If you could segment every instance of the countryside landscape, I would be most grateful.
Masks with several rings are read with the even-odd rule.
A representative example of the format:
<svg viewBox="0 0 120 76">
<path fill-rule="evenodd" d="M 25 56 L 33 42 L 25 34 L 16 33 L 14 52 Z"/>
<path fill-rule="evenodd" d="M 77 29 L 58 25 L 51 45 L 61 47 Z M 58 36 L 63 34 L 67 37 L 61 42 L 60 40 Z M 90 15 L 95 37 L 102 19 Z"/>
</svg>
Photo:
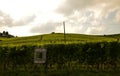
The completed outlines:
<svg viewBox="0 0 120 76">
<path fill-rule="evenodd" d="M 120 76 L 120 0 L 0 0 L 0 76 Z"/>
<path fill-rule="evenodd" d="M 24 76 L 22 75 L 29 76 L 57 76 L 75 76 L 73 75 L 80 76 L 102 76 L 118 76 L 120 75 L 119 70 L 120 72 L 120 44 L 119 37 L 120 39 L 120 34 L 108 35 L 90 35 L 78 34 L 74 34 L 66 33 L 65 36 L 66 36 L 64 40 L 64 34 L 62 33 L 57 33 L 53 32 L 49 34 L 38 35 L 34 36 L 20 37 L 14 37 L 8 38 L 7 36 L 5 37 L 0 37 L 0 61 L 1 59 L 0 66 L 0 70 L 1 70 L 0 74 L 6 76 Z M 41 64 L 38 64 L 34 63 L 34 52 L 36 48 L 45 48 L 47 49 L 46 62 Z"/>
</svg>

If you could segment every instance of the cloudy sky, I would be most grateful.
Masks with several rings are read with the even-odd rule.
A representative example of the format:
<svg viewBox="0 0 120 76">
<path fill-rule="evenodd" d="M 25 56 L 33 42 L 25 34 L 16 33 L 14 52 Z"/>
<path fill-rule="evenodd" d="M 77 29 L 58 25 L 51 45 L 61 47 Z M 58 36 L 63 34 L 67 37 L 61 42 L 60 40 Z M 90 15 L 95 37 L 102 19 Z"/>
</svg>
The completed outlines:
<svg viewBox="0 0 120 76">
<path fill-rule="evenodd" d="M 66 32 L 69 33 L 89 34 L 95 35 L 97 34 L 101 35 L 106 34 L 111 34 L 120 33 L 120 0 L 0 0 L 0 32 L 4 31 L 8 31 L 11 34 L 17 36 L 28 36 L 33 35 L 44 34 L 48 33 L 55 32 L 63 33 L 63 21 L 65 21 L 66 25 Z"/>
</svg>

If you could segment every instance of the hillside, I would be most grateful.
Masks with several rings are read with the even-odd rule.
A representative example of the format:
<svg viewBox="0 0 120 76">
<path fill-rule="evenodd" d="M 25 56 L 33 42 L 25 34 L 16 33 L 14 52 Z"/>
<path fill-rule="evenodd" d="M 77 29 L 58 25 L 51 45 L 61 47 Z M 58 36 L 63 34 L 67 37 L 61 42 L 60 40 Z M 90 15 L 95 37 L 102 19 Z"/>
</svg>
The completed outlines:
<svg viewBox="0 0 120 76">
<path fill-rule="evenodd" d="M 32 45 L 30 44 L 35 45 L 40 45 L 45 44 L 58 43 L 56 44 L 64 43 L 64 34 L 60 33 L 57 33 L 53 34 L 47 34 L 34 36 L 22 37 L 7 38 L 0 38 L 0 45 L 10 45 L 14 46 L 15 44 L 15 46 L 20 45 Z M 100 35 L 90 35 L 76 34 L 66 34 L 66 43 L 78 43 L 93 42 L 100 42 L 105 41 L 109 42 L 118 40 L 119 37 L 120 39 L 120 35 L 116 34 L 118 35 L 104 35 L 106 36 Z"/>
</svg>

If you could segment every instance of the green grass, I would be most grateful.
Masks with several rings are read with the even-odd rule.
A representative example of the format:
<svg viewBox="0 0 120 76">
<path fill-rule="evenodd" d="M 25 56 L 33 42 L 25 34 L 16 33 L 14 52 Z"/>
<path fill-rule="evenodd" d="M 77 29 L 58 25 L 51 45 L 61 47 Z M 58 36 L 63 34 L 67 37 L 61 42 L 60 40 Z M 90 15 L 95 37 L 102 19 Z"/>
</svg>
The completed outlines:
<svg viewBox="0 0 120 76">
<path fill-rule="evenodd" d="M 34 36 L 22 37 L 8 38 L 0 38 L 0 40 L 3 40 L 1 41 L 0 41 L 0 45 L 10 46 L 25 45 L 32 45 L 30 44 L 35 45 L 40 45 L 49 44 L 53 43 L 52 44 L 54 43 L 59 44 L 64 43 L 64 34 L 60 33 L 57 33 L 53 34 L 47 34 Z M 107 36 L 99 35 L 90 35 L 76 34 L 66 34 L 66 43 L 69 43 L 67 44 L 72 43 L 78 43 L 93 42 L 97 42 L 108 41 L 106 42 L 116 41 L 118 37 L 119 39 L 120 35 L 105 35 Z"/>
<path fill-rule="evenodd" d="M 41 71 L 43 72 L 35 71 L 22 71 L 14 70 L 16 71 L 10 70 L 12 71 L 0 71 L 0 76 L 120 76 L 120 74 L 119 70 L 117 71 L 102 71 L 98 70 L 100 71 L 83 70 L 55 70 L 53 71 L 51 70 L 47 72 Z M 33 36 L 23 37 L 7 38 L 0 38 L 1 42 L 0 40 L 0 46 L 12 46 L 27 45 L 37 45 L 52 44 L 59 44 L 64 43 L 64 34 L 60 33 L 56 33 L 54 34 L 48 34 Z M 119 37 L 120 39 L 120 37 L 119 33 L 118 35 L 105 35 L 107 36 L 99 35 L 91 35 L 75 34 L 66 34 L 66 42 L 67 44 L 74 43 L 79 43 L 94 42 L 102 42 L 104 41 L 109 42 L 116 41 Z"/>
</svg>

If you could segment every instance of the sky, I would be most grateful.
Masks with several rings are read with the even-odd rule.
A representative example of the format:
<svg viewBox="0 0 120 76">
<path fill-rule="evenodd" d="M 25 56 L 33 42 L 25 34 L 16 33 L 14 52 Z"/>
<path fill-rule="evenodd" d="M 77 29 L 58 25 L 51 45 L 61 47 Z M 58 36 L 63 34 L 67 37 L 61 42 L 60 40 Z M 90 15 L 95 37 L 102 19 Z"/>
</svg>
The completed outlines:
<svg viewBox="0 0 120 76">
<path fill-rule="evenodd" d="M 11 34 L 15 36 L 28 36 L 44 34 L 51 33 L 51 32 L 62 33 L 64 32 L 63 27 L 63 21 L 65 21 L 66 33 L 73 33 L 84 34 L 97 35 L 112 34 L 116 34 L 120 33 L 120 0 L 0 0 L 0 32 L 7 31 Z"/>
</svg>

